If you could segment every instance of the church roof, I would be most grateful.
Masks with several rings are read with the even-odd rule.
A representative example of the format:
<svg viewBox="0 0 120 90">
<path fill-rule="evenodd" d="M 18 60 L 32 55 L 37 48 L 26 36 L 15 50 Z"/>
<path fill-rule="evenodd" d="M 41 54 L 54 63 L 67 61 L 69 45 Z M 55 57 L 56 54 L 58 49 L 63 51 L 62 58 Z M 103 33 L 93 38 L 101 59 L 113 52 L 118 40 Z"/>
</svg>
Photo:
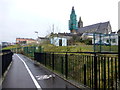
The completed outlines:
<svg viewBox="0 0 120 90">
<path fill-rule="evenodd" d="M 99 23 L 87 26 L 79 28 L 77 32 L 80 33 L 89 33 L 94 32 L 101 33 L 105 33 L 107 28 L 108 28 L 109 21 L 107 22 Z"/>
</svg>

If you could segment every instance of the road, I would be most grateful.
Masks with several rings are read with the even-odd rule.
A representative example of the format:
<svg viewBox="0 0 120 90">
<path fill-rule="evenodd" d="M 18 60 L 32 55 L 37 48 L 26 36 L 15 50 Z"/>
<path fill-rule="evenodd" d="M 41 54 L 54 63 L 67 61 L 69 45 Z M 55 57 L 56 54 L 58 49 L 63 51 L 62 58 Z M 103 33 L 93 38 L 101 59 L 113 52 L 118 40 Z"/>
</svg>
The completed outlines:
<svg viewBox="0 0 120 90">
<path fill-rule="evenodd" d="M 33 60 L 32 60 L 27 57 L 20 54 L 14 54 L 13 57 L 13 61 L 11 66 L 2 84 L 2 87 L 3 89 L 8 88 L 26 88 L 26 89 L 28 88 L 34 90 L 32 89 L 37 90 L 37 89 L 39 90 L 43 90 L 47 88 L 51 88 L 51 90 L 54 88 L 58 89 L 59 88 L 64 88 L 66 90 L 72 89 L 71 90 L 74 88 L 75 90 L 79 90 L 78 88 L 71 84 L 67 82 L 58 76 L 54 74 L 47 69 L 39 65 L 36 65 Z"/>
</svg>

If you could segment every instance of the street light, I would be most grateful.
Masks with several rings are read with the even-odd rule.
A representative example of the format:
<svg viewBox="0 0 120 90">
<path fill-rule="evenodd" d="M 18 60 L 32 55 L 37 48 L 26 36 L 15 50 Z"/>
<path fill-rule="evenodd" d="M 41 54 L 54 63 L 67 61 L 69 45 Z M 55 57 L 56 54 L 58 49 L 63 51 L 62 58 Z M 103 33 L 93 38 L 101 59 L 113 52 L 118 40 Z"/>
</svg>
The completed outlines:
<svg viewBox="0 0 120 90">
<path fill-rule="evenodd" d="M 38 31 L 35 31 L 35 32 L 37 35 L 37 40 L 36 38 L 37 41 L 37 45 L 38 43 Z"/>
<path fill-rule="evenodd" d="M 38 31 L 35 31 L 36 35 L 37 33 L 37 39 L 38 37 Z"/>
</svg>

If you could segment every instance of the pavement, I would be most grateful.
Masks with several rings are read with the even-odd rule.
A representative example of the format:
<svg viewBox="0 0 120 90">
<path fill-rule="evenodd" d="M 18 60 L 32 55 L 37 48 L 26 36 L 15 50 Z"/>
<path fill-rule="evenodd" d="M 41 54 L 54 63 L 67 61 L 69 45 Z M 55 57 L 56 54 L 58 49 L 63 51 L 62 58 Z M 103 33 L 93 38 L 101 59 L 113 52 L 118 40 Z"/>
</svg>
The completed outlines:
<svg viewBox="0 0 120 90">
<path fill-rule="evenodd" d="M 2 86 L 3 90 L 7 90 L 8 89 L 12 90 L 16 89 L 17 90 L 21 89 L 28 90 L 26 89 L 33 90 L 40 90 L 51 89 L 51 90 L 58 89 L 56 90 L 60 89 L 69 90 L 69 89 L 71 90 L 75 89 L 76 90 L 80 90 L 80 89 L 69 83 L 58 76 L 51 72 L 47 69 L 39 65 L 36 65 L 34 61 L 23 55 L 19 54 L 14 54 L 13 57 L 13 61 L 11 66 L 2 84 Z"/>
</svg>

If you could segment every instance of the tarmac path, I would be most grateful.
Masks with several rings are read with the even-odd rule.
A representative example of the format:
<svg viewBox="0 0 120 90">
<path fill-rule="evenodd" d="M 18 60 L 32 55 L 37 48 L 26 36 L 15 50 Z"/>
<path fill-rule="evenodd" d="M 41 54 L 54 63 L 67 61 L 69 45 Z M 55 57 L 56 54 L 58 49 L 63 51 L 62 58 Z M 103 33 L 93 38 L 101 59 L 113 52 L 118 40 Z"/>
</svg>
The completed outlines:
<svg viewBox="0 0 120 90">
<path fill-rule="evenodd" d="M 51 88 L 51 90 L 55 88 L 57 89 L 58 88 L 64 88 L 64 90 L 68 90 L 70 89 L 72 90 L 74 88 L 75 90 L 79 90 L 78 88 L 71 84 L 59 77 L 60 76 L 55 75 L 47 69 L 41 66 L 35 64 L 34 61 L 23 55 L 19 54 L 14 54 L 13 57 L 12 65 L 11 66 L 2 84 L 2 86 L 3 90 L 6 88 L 27 88 L 25 89 L 29 88 L 29 89 L 31 88 L 36 90 L 39 89 L 37 90 L 42 90 L 46 88 Z"/>
</svg>

